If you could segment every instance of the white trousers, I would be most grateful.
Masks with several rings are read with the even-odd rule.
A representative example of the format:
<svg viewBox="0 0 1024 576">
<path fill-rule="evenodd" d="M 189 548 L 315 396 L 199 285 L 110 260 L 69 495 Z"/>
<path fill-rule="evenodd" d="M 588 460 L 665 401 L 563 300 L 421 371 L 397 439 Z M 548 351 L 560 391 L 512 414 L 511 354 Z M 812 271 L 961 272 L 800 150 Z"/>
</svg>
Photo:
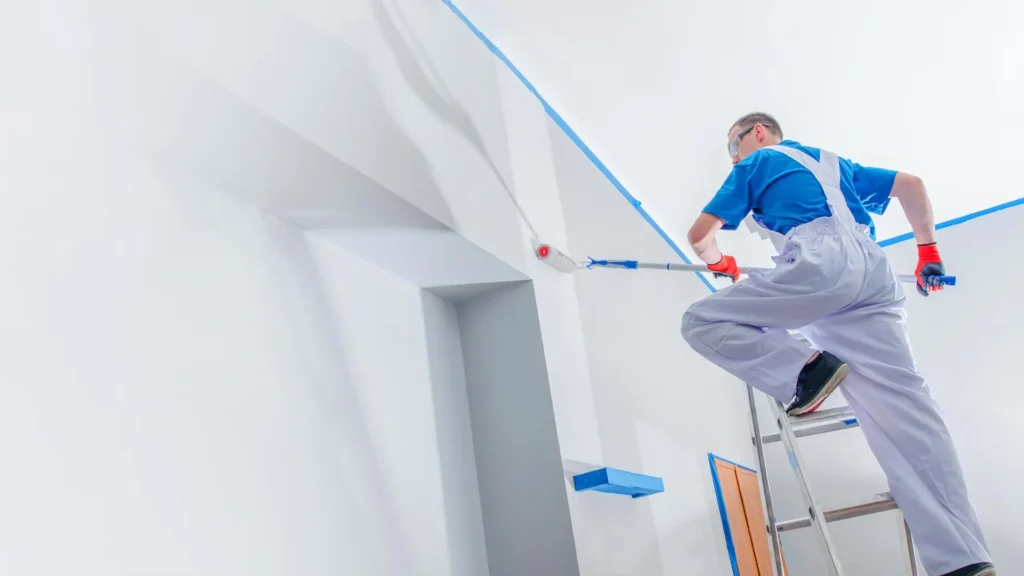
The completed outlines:
<svg viewBox="0 0 1024 576">
<path fill-rule="evenodd" d="M 973 563 L 990 561 L 986 543 L 968 494 L 958 458 L 948 428 L 914 361 L 907 332 L 903 288 L 880 247 L 865 236 L 848 232 L 828 217 L 800 226 L 790 233 L 781 254 L 775 257 L 776 269 L 763 274 L 753 273 L 747 278 L 692 305 L 683 316 L 682 336 L 698 353 L 747 383 L 785 403 L 794 395 L 797 375 L 815 350 L 786 330 L 799 330 L 815 348 L 829 351 L 850 365 L 852 370 L 840 389 L 857 417 L 869 445 L 886 474 L 890 489 L 909 525 L 928 576 L 941 575 Z"/>
</svg>

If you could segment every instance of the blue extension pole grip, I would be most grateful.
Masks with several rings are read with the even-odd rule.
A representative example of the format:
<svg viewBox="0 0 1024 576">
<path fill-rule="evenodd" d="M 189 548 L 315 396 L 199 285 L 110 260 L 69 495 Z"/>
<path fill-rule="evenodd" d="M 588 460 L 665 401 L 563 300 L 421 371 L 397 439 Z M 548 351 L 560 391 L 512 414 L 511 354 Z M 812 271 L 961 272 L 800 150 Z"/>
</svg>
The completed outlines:
<svg viewBox="0 0 1024 576">
<path fill-rule="evenodd" d="M 956 276 L 939 276 L 940 281 L 944 284 L 951 286 L 956 286 Z"/>
</svg>

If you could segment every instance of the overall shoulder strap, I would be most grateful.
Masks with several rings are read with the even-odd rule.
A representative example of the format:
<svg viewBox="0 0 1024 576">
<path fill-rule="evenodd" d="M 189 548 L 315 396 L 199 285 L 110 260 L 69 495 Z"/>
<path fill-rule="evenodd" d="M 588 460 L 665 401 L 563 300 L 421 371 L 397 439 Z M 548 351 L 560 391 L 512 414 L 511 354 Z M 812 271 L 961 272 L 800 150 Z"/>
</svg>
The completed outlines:
<svg viewBox="0 0 1024 576">
<path fill-rule="evenodd" d="M 780 145 L 772 145 L 765 148 L 783 153 L 799 163 L 813 174 L 824 192 L 833 216 L 850 224 L 856 224 L 841 189 L 841 185 L 838 155 L 820 148 L 820 160 L 816 160 L 807 153 L 792 147 Z"/>
</svg>

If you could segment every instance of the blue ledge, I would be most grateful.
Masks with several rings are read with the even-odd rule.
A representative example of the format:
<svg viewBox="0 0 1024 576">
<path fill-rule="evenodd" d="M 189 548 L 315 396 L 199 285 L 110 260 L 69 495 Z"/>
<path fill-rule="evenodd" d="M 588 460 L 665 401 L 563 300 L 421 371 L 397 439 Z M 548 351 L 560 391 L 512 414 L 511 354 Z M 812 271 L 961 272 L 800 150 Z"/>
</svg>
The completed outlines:
<svg viewBox="0 0 1024 576">
<path fill-rule="evenodd" d="M 628 495 L 634 498 L 639 498 L 664 491 L 664 484 L 661 478 L 606 467 L 574 476 L 574 483 L 576 491 L 592 490 L 607 493 Z"/>
</svg>

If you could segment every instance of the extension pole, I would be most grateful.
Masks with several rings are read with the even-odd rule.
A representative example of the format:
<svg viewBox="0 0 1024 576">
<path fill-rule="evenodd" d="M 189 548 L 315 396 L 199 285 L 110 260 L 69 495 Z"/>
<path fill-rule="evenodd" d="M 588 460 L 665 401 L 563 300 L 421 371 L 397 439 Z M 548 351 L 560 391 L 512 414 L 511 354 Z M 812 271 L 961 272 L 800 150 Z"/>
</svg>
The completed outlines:
<svg viewBox="0 0 1024 576">
<path fill-rule="evenodd" d="M 596 260 L 592 258 L 584 266 L 589 269 L 596 266 L 620 269 L 652 269 L 673 271 L 698 272 L 710 273 L 706 265 L 671 263 L 663 263 L 641 262 L 633 260 Z M 739 267 L 740 274 L 747 274 L 752 271 L 768 272 L 771 268 Z M 939 276 L 941 284 L 952 286 L 956 284 L 956 276 Z M 900 281 L 907 283 L 917 283 L 916 275 L 911 274 L 899 274 Z"/>
</svg>

